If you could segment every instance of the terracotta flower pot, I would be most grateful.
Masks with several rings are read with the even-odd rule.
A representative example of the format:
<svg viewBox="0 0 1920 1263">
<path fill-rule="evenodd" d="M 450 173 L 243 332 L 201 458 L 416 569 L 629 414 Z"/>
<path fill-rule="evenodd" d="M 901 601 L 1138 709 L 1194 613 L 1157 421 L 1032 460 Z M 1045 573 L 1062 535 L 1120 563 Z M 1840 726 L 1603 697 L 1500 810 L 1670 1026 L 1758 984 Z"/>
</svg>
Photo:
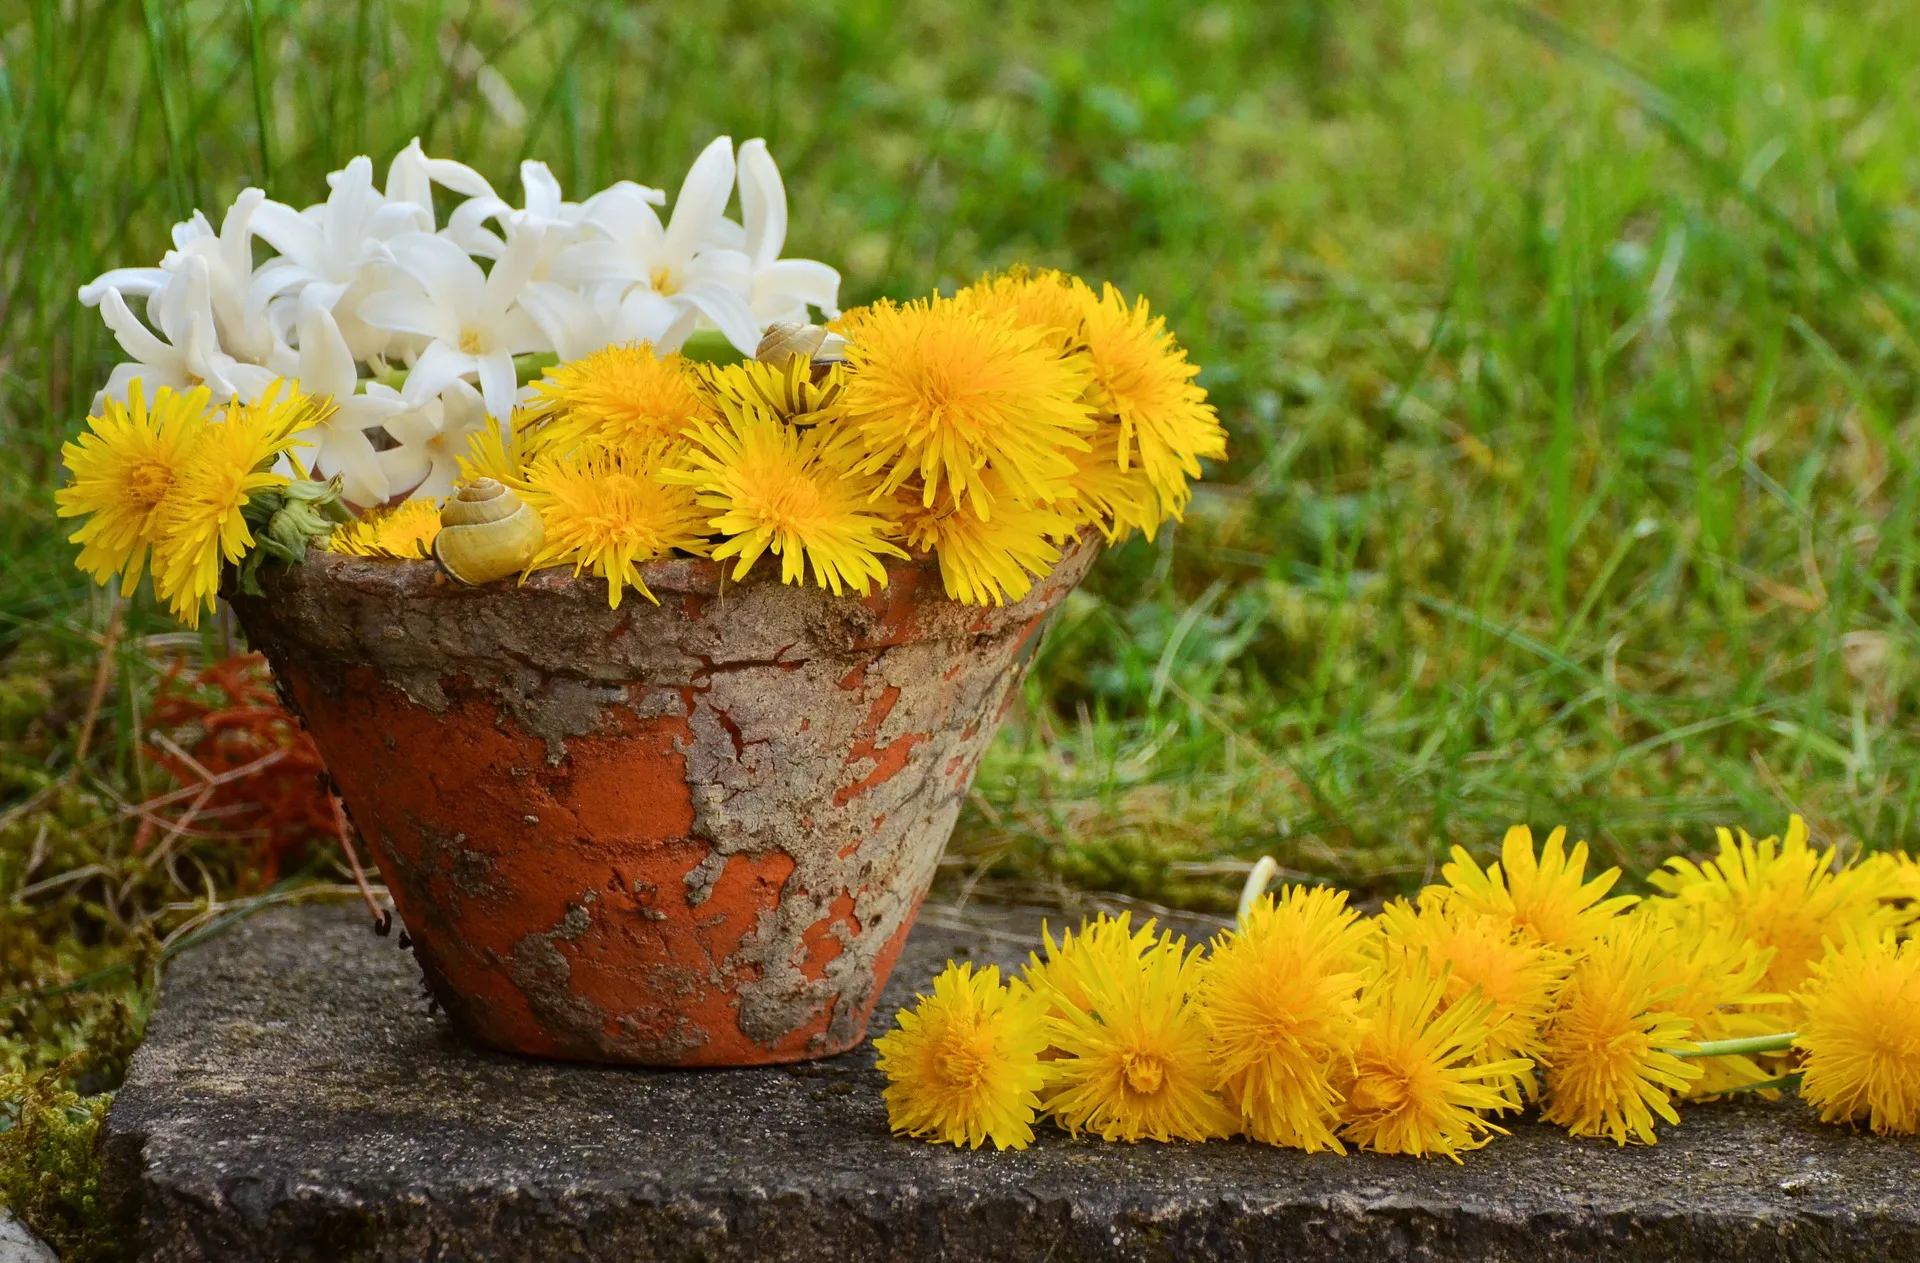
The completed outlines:
<svg viewBox="0 0 1920 1263">
<path fill-rule="evenodd" d="M 926 891 L 978 764 L 1049 613 L 1086 572 L 1098 547 L 1078 544 L 1026 600 L 997 610 L 948 601 L 932 563 L 898 565 L 886 589 L 865 600 L 774 582 L 770 565 L 736 585 L 709 562 L 671 561 L 644 569 L 658 607 L 632 592 L 612 611 L 603 582 L 548 570 L 519 586 L 455 587 L 428 562 L 373 561 L 328 554 L 266 576 L 267 598 L 233 598 L 237 616 L 317 742 L 353 820 L 387 881 L 432 990 L 460 1028 L 488 1046 L 534 1055 L 665 1066 L 751 1065 L 830 1056 L 857 1044 Z"/>
</svg>

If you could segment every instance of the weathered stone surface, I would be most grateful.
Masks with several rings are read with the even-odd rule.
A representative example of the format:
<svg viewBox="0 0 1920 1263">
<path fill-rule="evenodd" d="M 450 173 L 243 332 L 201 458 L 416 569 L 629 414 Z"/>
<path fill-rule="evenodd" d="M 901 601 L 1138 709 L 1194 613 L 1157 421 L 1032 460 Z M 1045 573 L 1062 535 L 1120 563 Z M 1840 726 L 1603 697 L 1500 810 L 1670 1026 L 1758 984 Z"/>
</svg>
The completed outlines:
<svg viewBox="0 0 1920 1263">
<path fill-rule="evenodd" d="M 367 931 L 363 912 L 320 908 L 271 912 L 177 962 L 108 1127 L 111 1182 L 123 1213 L 141 1216 L 151 1260 L 1024 1259 L 1920 1259 L 1920 1145 L 1822 1126 L 1796 1102 L 1697 1107 L 1652 1150 L 1578 1142 L 1530 1120 L 1462 1164 L 1302 1154 L 1236 1142 L 1139 1147 L 1073 1140 L 1050 1129 L 1025 1153 L 968 1152 L 889 1137 L 870 1045 L 831 1061 L 751 1071 L 644 1072 L 525 1061 L 464 1046 L 427 1007 L 412 960 Z M 1031 944 L 1038 913 L 927 910 L 884 997 L 875 1028 L 952 953 L 1012 965 Z"/>
</svg>

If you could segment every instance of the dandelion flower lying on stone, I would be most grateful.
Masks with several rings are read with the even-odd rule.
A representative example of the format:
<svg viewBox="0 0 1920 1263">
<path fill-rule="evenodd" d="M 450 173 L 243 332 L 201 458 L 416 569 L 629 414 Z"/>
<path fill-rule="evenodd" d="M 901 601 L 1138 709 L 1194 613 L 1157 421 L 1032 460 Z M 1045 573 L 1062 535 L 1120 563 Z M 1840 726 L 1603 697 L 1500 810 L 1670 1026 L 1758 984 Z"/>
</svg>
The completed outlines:
<svg viewBox="0 0 1920 1263">
<path fill-rule="evenodd" d="M 892 1131 L 975 1148 L 990 1140 L 999 1149 L 1023 1149 L 1033 1140 L 1032 1126 L 1048 1071 L 1039 1056 L 1046 1047 L 1045 1002 L 1019 981 L 1003 986 L 997 966 L 978 971 L 964 964 L 951 964 L 934 979 L 933 992 L 898 1014 L 896 1029 L 876 1039 L 879 1069 L 889 1081 L 884 1093 Z"/>
<path fill-rule="evenodd" d="M 1199 1009 L 1208 1031 L 1213 1069 L 1240 1129 L 1256 1140 L 1308 1150 L 1343 1150 L 1335 1133 L 1341 1101 L 1335 1081 L 1343 1076 L 1361 1033 L 1359 1000 L 1361 951 L 1366 932 L 1341 892 L 1326 888 L 1290 887 L 1255 903 L 1239 926 L 1216 937 L 1200 974 Z"/>
<path fill-rule="evenodd" d="M 1542 1033 L 1553 1012 L 1572 963 L 1570 957 L 1515 926 L 1508 917 L 1469 908 L 1443 898 L 1423 897 L 1417 910 L 1405 901 L 1389 903 L 1378 918 L 1385 943 L 1411 953 L 1410 959 L 1424 960 L 1435 976 L 1443 980 L 1443 1003 L 1454 1004 L 1474 992 L 1486 1007 L 1483 1058 L 1491 1062 L 1505 1061 L 1520 1067 L 1508 1076 L 1494 1076 L 1487 1081 L 1503 1096 L 1503 1108 L 1516 1109 L 1538 1092 L 1529 1063 L 1541 1054 Z"/>
<path fill-rule="evenodd" d="M 1365 1022 L 1351 1059 L 1351 1076 L 1344 1084 L 1340 1135 L 1362 1148 L 1381 1153 L 1421 1156 L 1441 1155 L 1454 1159 L 1504 1131 L 1482 1116 L 1510 1105 L 1502 1086 L 1527 1072 L 1532 1064 L 1525 1059 L 1486 1060 L 1484 1053 L 1494 1009 L 1475 989 L 1448 1003 L 1445 975 L 1436 976 L 1428 960 L 1396 950 L 1363 995 Z"/>
<path fill-rule="evenodd" d="M 1026 980 L 1059 1012 L 1068 1008 L 1091 1009 L 1087 979 L 1097 971 L 1131 967 L 1156 944 L 1155 923 L 1151 918 L 1136 929 L 1128 912 L 1115 916 L 1104 914 L 1083 922 L 1077 931 L 1065 931 L 1056 943 L 1050 928 L 1043 923 L 1041 934 L 1046 956 L 1030 953 L 1025 972 Z"/>
<path fill-rule="evenodd" d="M 1674 1056 L 1672 1049 L 1687 1047 L 1693 1024 L 1668 1007 L 1678 990 L 1664 982 L 1662 953 L 1670 946 L 1657 925 L 1643 916 L 1618 919 L 1590 944 L 1571 975 L 1544 1038 L 1541 1059 L 1546 1069 L 1544 1119 L 1580 1136 L 1603 1136 L 1623 1145 L 1631 1141 L 1655 1143 L 1654 1117 L 1678 1123 L 1671 1096 L 1684 1092 L 1702 1075 L 1699 1066 Z"/>
<path fill-rule="evenodd" d="M 1802 985 L 1830 939 L 1837 942 L 1850 933 L 1870 938 L 1900 923 L 1901 912 L 1881 900 L 1871 869 L 1836 867 L 1834 850 L 1814 850 L 1804 820 L 1796 814 L 1790 818 L 1784 841 L 1771 837 L 1757 841 L 1742 830 L 1737 839 L 1727 828 L 1718 830 L 1718 857 L 1699 863 L 1683 857 L 1670 858 L 1663 871 L 1649 876 L 1649 883 L 1683 906 L 1699 910 L 1773 954 L 1764 980 L 1770 991 L 1789 992 Z"/>
<path fill-rule="evenodd" d="M 1691 1038 L 1697 1042 L 1750 1038 L 1778 1033 L 1789 1019 L 1785 1006 L 1787 997 L 1768 991 L 1764 983 L 1772 953 L 1715 919 L 1656 900 L 1644 905 L 1638 914 L 1656 922 L 1663 942 L 1655 955 L 1660 985 L 1673 990 L 1662 1006 L 1691 1022 Z M 1698 1097 L 1715 1095 L 1777 1077 L 1777 1073 L 1746 1055 L 1722 1055 L 1698 1060 L 1701 1076 L 1688 1087 L 1687 1095 Z"/>
<path fill-rule="evenodd" d="M 1585 842 L 1577 842 L 1570 853 L 1564 850 L 1565 828 L 1554 829 L 1536 858 L 1531 829 L 1516 825 L 1504 836 L 1501 861 L 1482 870 L 1462 848 L 1453 848 L 1453 861 L 1442 868 L 1449 898 L 1471 909 L 1504 916 L 1544 944 L 1561 949 L 1579 949 L 1606 929 L 1611 919 L 1638 900 L 1629 896 L 1604 898 L 1620 875 L 1617 868 L 1605 870 L 1589 881 L 1584 876 L 1589 851 Z"/>
<path fill-rule="evenodd" d="M 1089 1132 L 1105 1140 L 1203 1140 L 1229 1134 L 1234 1118 L 1214 1092 L 1207 1029 L 1190 997 L 1197 959 L 1188 953 L 1184 940 L 1166 936 L 1136 957 L 1119 951 L 1094 951 L 1078 962 L 1073 981 L 1084 1001 L 1072 1004 L 1056 987 L 1048 997 L 1055 1002 L 1048 1020 L 1049 1042 L 1060 1056 L 1050 1064 L 1051 1080 L 1043 1098 L 1044 1107 L 1068 1132 Z"/>
<path fill-rule="evenodd" d="M 1801 1096 L 1820 1109 L 1824 1122 L 1866 1120 L 1875 1132 L 1920 1135 L 1920 938 L 1900 942 L 1886 932 L 1872 938 L 1852 933 L 1834 953 L 1811 965 L 1808 978 L 1796 996 L 1803 1013 L 1796 1046 L 1805 1057 Z"/>
</svg>

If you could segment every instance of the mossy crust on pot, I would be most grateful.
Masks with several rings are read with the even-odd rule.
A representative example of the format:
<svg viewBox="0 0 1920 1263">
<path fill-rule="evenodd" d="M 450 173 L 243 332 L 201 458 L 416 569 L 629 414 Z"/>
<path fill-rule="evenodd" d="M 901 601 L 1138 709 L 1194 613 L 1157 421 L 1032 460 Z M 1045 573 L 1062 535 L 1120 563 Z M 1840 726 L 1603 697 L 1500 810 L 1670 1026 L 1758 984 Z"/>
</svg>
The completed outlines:
<svg viewBox="0 0 1920 1263">
<path fill-rule="evenodd" d="M 1099 548 L 1079 543 L 1026 599 L 1002 608 L 965 607 L 946 599 L 931 560 L 893 567 L 888 587 L 864 599 L 773 581 L 770 567 L 736 585 L 707 561 L 669 561 L 643 570 L 659 606 L 633 595 L 610 610 L 604 582 L 547 570 L 520 585 L 456 586 L 428 564 L 325 555 L 265 578 L 266 597 L 234 599 L 238 617 L 320 746 L 358 830 L 374 851 L 434 992 L 464 1030 L 490 1045 L 533 1054 L 663 1065 L 750 1064 L 830 1055 L 857 1043 L 997 723 L 1048 614 L 1084 574 Z"/>
</svg>

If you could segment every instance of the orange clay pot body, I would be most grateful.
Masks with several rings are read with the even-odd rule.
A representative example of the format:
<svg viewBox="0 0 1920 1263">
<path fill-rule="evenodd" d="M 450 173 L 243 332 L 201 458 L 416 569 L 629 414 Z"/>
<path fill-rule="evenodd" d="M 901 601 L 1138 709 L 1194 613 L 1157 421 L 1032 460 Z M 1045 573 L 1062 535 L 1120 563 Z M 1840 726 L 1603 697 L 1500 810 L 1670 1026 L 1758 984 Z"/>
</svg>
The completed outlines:
<svg viewBox="0 0 1920 1263">
<path fill-rule="evenodd" d="M 428 564 L 327 555 L 265 577 L 266 598 L 234 597 L 235 612 L 320 749 L 360 836 L 370 845 L 433 992 L 461 1030 L 495 1048 L 542 1056 L 661 1066 L 741 1066 L 825 1057 L 856 1045 L 928 887 L 976 768 L 1050 612 L 1083 576 L 1098 547 L 1080 543 L 1025 600 L 999 609 L 961 606 L 945 597 L 933 562 L 898 565 L 887 588 L 866 599 L 773 582 L 771 564 L 736 585 L 705 561 L 658 562 L 642 572 L 659 606 L 632 592 L 610 610 L 604 582 L 547 570 L 518 586 L 456 587 Z"/>
</svg>

